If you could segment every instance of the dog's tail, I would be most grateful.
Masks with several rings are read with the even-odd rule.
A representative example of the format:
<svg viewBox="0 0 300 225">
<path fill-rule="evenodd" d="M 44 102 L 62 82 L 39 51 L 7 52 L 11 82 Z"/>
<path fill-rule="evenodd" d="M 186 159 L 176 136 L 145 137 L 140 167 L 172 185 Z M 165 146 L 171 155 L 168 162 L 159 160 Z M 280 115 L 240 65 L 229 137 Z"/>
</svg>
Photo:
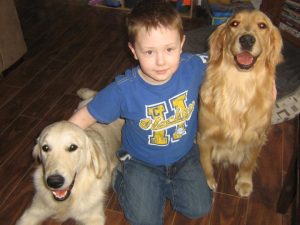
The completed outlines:
<svg viewBox="0 0 300 225">
<path fill-rule="evenodd" d="M 88 88 L 82 88 L 80 89 L 76 92 L 79 97 L 84 100 L 90 99 L 94 97 L 95 96 L 97 92 Z"/>
</svg>

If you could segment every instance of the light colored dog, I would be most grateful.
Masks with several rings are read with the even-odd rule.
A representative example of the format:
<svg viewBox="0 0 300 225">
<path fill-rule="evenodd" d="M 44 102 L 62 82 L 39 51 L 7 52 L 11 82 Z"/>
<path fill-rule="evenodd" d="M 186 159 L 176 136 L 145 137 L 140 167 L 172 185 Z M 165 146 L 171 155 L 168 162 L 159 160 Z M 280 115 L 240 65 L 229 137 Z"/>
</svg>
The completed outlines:
<svg viewBox="0 0 300 225">
<path fill-rule="evenodd" d="M 277 64 L 282 61 L 281 51 L 282 47 L 282 40 L 278 30 L 266 15 L 259 11 L 241 11 L 232 16 L 226 23 L 221 25 L 214 31 L 209 40 L 209 59 L 207 73 L 200 91 L 199 130 L 197 141 L 199 145 L 201 156 L 201 162 L 210 188 L 215 190 L 218 185 L 214 177 L 213 163 L 228 163 L 237 165 L 239 170 L 236 176 L 235 190 L 242 196 L 249 196 L 253 189 L 252 174 L 256 164 L 256 160 L 267 139 L 267 131 L 270 126 L 272 109 L 274 102 L 275 69 Z"/>
<path fill-rule="evenodd" d="M 46 219 L 50 217 L 61 222 L 73 217 L 79 224 L 92 225 L 104 225 L 105 221 L 104 206 L 106 192 L 111 183 L 112 171 L 116 165 L 117 161 L 115 154 L 116 150 L 120 147 L 121 139 L 121 129 L 123 125 L 123 120 L 118 120 L 108 125 L 104 125 L 98 123 L 85 130 L 67 121 L 61 121 L 50 125 L 43 129 L 33 150 L 33 156 L 41 162 L 36 169 L 33 177 L 36 191 L 31 205 L 24 213 L 17 223 L 17 225 L 37 225 L 42 223 Z M 82 89 L 78 91 L 79 96 L 86 100 L 81 103 L 79 108 L 86 104 L 96 93 L 88 89 Z"/>
</svg>

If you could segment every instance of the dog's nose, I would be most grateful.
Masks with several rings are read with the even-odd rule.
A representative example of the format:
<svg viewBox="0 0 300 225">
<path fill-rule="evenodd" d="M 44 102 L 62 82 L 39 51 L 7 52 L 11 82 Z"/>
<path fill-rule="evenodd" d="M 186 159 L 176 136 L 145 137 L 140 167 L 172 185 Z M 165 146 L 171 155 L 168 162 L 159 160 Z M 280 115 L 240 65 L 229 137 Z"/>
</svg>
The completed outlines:
<svg viewBox="0 0 300 225">
<path fill-rule="evenodd" d="M 65 181 L 64 177 L 63 177 L 60 175 L 52 175 L 48 177 L 47 180 L 47 185 L 52 188 L 60 188 L 64 183 L 64 179 Z"/>
<path fill-rule="evenodd" d="M 254 36 L 249 34 L 248 34 L 241 36 L 239 39 L 239 41 L 244 51 L 245 50 L 251 50 L 256 40 Z"/>
</svg>

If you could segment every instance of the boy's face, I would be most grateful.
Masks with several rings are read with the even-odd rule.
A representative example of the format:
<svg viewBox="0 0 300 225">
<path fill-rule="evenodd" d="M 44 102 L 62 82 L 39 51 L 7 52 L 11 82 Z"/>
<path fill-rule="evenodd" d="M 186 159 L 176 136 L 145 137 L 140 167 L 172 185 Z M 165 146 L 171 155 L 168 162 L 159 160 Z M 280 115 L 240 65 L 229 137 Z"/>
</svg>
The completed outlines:
<svg viewBox="0 0 300 225">
<path fill-rule="evenodd" d="M 175 29 L 169 29 L 161 26 L 156 29 L 153 28 L 147 31 L 143 28 L 139 30 L 136 37 L 134 47 L 129 43 L 128 45 L 133 54 L 135 59 L 139 61 L 141 69 L 139 72 L 140 76 L 148 83 L 155 85 L 163 84 L 170 80 L 173 75 L 177 69 L 179 65 L 180 56 L 185 38 L 185 36 L 181 42 L 179 32 Z"/>
</svg>

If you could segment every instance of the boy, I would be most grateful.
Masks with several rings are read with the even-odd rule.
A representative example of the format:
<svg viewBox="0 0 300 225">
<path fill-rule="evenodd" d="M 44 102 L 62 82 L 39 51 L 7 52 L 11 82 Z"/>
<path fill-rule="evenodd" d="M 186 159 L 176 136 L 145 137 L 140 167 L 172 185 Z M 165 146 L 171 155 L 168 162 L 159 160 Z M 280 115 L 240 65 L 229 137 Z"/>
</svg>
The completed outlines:
<svg viewBox="0 0 300 225">
<path fill-rule="evenodd" d="M 163 225 L 164 204 L 166 199 L 170 199 L 173 208 L 190 218 L 198 218 L 208 213 L 211 206 L 211 192 L 208 187 L 200 164 L 197 146 L 194 142 L 197 128 L 198 94 L 205 70 L 205 66 L 200 57 L 189 54 L 182 54 L 182 49 L 185 39 L 183 32 L 181 17 L 169 4 L 162 1 L 142 1 L 131 11 L 127 21 L 129 41 L 128 45 L 135 59 L 139 61 L 139 67 L 127 70 L 124 75 L 116 77 L 115 81 L 99 92 L 91 102 L 72 116 L 69 120 L 83 128 L 85 128 L 96 122 L 109 123 L 120 117 L 125 118 L 125 124 L 122 131 L 122 146 L 118 153 L 121 164 L 117 171 L 113 187 L 118 195 L 119 201 L 126 217 L 132 225 Z"/>
</svg>

